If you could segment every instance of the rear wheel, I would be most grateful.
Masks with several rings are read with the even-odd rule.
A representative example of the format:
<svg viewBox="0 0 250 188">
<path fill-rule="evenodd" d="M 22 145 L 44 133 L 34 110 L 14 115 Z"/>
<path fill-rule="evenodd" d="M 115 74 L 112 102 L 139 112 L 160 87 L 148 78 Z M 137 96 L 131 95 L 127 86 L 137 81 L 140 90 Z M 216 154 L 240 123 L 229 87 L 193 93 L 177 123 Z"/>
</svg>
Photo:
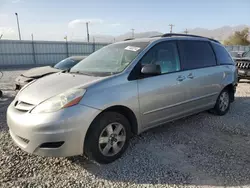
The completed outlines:
<svg viewBox="0 0 250 188">
<path fill-rule="evenodd" d="M 120 157 L 124 152 L 128 146 L 129 140 L 131 133 L 130 125 L 128 120 L 121 114 L 114 112 L 105 112 L 96 118 L 92 124 L 86 136 L 85 145 L 85 154 L 91 159 L 96 161 L 100 163 L 108 163 L 112 162 Z"/>
<path fill-rule="evenodd" d="M 212 112 L 217 115 L 221 115 L 219 116 L 225 115 L 228 111 L 230 107 L 230 95 L 228 89 L 224 89 L 220 94 L 217 99 L 215 107 L 212 110 Z"/>
</svg>

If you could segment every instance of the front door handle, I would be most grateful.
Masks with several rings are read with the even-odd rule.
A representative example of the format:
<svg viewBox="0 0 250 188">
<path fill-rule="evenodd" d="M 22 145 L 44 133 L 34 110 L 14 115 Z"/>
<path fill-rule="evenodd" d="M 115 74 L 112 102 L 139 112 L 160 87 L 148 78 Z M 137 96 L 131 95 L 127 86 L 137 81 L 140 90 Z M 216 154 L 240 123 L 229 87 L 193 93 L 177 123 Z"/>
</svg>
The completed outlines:
<svg viewBox="0 0 250 188">
<path fill-rule="evenodd" d="M 178 76 L 176 80 L 180 82 L 184 80 L 185 80 L 185 76 L 180 76 L 182 75 Z"/>
<path fill-rule="evenodd" d="M 191 72 L 187 77 L 187 78 L 192 79 L 194 78 L 193 74 Z"/>
</svg>

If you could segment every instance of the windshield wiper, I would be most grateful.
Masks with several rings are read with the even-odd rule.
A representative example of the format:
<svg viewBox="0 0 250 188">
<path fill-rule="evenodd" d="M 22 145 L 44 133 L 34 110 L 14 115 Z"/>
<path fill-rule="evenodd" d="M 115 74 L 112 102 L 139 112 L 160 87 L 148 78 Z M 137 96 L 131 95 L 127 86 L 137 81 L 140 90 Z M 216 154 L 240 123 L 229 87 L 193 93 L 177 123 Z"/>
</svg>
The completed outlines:
<svg viewBox="0 0 250 188">
<path fill-rule="evenodd" d="M 70 72 L 68 73 L 74 74 L 78 74 L 90 76 L 98 77 L 102 77 L 114 75 L 120 72 L 88 72 L 74 71 L 75 72 Z"/>
<path fill-rule="evenodd" d="M 76 74 L 78 74 L 90 76 L 96 76 L 94 75 L 89 73 L 78 71 L 70 72 L 69 70 L 69 73 Z"/>
</svg>

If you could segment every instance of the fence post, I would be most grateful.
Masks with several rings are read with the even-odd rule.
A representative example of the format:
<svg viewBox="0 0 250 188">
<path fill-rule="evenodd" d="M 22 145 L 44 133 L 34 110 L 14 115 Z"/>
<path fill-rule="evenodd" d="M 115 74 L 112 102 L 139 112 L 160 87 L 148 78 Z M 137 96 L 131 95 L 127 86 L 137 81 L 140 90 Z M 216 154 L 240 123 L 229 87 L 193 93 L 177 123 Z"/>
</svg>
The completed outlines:
<svg viewBox="0 0 250 188">
<path fill-rule="evenodd" d="M 92 53 L 95 52 L 95 42 L 93 42 L 93 48 Z"/>
<path fill-rule="evenodd" d="M 66 54 L 68 58 L 69 56 L 68 45 L 68 41 L 66 39 Z"/>
<path fill-rule="evenodd" d="M 34 41 L 33 40 L 31 41 L 32 47 L 32 52 L 34 65 L 38 64 L 36 63 L 35 50 Z"/>
</svg>

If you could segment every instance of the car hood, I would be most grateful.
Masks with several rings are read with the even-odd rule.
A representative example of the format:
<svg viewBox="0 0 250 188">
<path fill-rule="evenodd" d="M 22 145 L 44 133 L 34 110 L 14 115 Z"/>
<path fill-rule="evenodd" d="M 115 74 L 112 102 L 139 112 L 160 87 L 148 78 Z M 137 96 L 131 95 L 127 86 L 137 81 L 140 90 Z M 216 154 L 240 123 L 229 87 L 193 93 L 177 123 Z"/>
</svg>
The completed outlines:
<svg viewBox="0 0 250 188">
<path fill-rule="evenodd" d="M 48 66 L 43 66 L 45 67 L 41 67 L 33 68 L 21 74 L 24 76 L 30 78 L 39 78 L 46 75 L 54 73 L 59 72 L 62 70 L 58 69 Z"/>
<path fill-rule="evenodd" d="M 55 73 L 34 81 L 27 85 L 24 89 L 19 92 L 16 98 L 18 100 L 27 103 L 31 104 L 36 105 L 42 102 L 47 99 L 64 92 L 67 90 L 75 87 L 86 88 L 90 85 L 107 78 L 108 77 L 95 77 L 91 76 L 66 73 Z"/>
</svg>

